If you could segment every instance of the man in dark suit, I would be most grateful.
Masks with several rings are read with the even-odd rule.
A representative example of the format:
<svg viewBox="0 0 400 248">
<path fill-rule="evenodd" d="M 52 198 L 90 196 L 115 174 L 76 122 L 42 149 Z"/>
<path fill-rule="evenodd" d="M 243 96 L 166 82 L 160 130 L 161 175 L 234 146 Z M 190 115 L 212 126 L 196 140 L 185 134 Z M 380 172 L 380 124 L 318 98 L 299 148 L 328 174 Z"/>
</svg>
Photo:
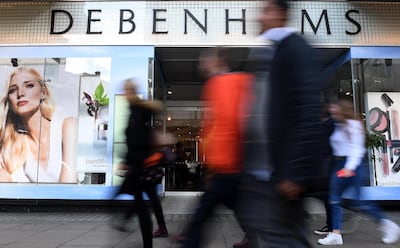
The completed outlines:
<svg viewBox="0 0 400 248">
<path fill-rule="evenodd" d="M 303 194 L 307 192 L 312 182 L 318 142 L 320 111 L 320 88 L 315 74 L 316 69 L 313 58 L 313 50 L 301 36 L 295 33 L 294 29 L 285 27 L 288 17 L 289 6 L 286 0 L 267 0 L 259 19 L 261 30 L 260 38 L 272 44 L 258 49 L 249 56 L 250 69 L 257 75 L 254 85 L 255 100 L 246 123 L 247 128 L 244 159 L 245 163 L 243 184 L 240 192 L 238 210 L 238 220 L 242 226 L 256 236 L 255 243 L 249 247 L 289 247 L 294 248 L 313 247 L 308 240 L 304 222 Z"/>
</svg>

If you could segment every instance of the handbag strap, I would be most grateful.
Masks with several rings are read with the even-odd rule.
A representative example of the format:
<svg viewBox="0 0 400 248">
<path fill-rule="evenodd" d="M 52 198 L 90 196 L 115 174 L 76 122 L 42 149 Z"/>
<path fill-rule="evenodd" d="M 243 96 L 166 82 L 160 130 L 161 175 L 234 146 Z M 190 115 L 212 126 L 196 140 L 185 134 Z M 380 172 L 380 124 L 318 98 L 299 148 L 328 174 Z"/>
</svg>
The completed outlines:
<svg viewBox="0 0 400 248">
<path fill-rule="evenodd" d="M 146 168 L 160 164 L 161 161 L 163 157 L 163 153 L 161 152 L 156 152 L 154 153 L 144 160 L 144 168 Z"/>
</svg>

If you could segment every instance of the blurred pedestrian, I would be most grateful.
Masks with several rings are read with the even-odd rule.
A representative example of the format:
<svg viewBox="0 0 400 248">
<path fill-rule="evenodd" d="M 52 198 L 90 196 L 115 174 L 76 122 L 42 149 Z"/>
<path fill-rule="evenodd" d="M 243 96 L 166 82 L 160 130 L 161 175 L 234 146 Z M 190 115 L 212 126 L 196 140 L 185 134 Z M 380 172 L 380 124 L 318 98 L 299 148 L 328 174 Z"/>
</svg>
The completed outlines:
<svg viewBox="0 0 400 248">
<path fill-rule="evenodd" d="M 242 128 L 243 112 L 241 109 L 247 101 L 247 94 L 252 76 L 249 74 L 235 70 L 234 64 L 239 63 L 243 60 L 235 55 L 237 51 L 233 49 L 219 47 L 207 51 L 200 59 L 200 70 L 209 78 L 205 84 L 203 91 L 202 98 L 207 108 L 205 113 L 203 122 L 205 142 L 206 165 L 212 174 L 208 186 L 201 197 L 197 208 L 193 216 L 187 224 L 183 231 L 182 235 L 177 237 L 179 241 L 183 241 L 183 248 L 192 248 L 199 247 L 201 243 L 201 232 L 204 222 L 212 215 L 213 211 L 218 204 L 225 204 L 228 208 L 233 209 L 236 204 L 237 189 L 241 180 L 242 164 Z"/>
<path fill-rule="evenodd" d="M 151 123 L 152 116 L 156 113 L 161 110 L 161 105 L 157 102 L 141 100 L 137 95 L 135 83 L 131 80 L 127 80 L 124 85 L 124 89 L 126 98 L 129 103 L 130 113 L 126 130 L 127 153 L 126 155 L 125 164 L 128 168 L 125 178 L 117 194 L 117 195 L 125 193 L 134 195 L 134 205 L 126 212 L 122 223 L 120 224 L 119 229 L 123 231 L 126 223 L 135 212 L 138 216 L 143 240 L 143 248 L 153 248 L 152 237 L 166 237 L 168 234 L 164 219 L 162 207 L 157 192 L 157 184 L 149 183 L 144 180 L 144 174 L 145 162 L 154 154 L 155 138 Z M 157 221 L 159 225 L 159 229 L 152 235 L 152 221 L 150 213 L 143 198 L 143 192 L 146 192 L 151 202 Z"/>
<path fill-rule="evenodd" d="M 315 197 L 319 199 L 323 202 L 326 214 L 326 219 L 325 226 L 319 229 L 314 230 L 314 234 L 321 235 L 326 235 L 332 231 L 332 225 L 331 218 L 330 207 L 328 199 L 329 189 L 329 181 L 331 173 L 332 167 L 332 149 L 329 141 L 330 137 L 334 130 L 334 120 L 330 115 L 328 109 L 329 105 L 326 103 L 323 104 L 321 125 L 321 139 L 319 143 L 319 151 L 321 159 L 319 178 L 316 191 L 309 195 Z"/>
<path fill-rule="evenodd" d="M 294 29 L 285 27 L 288 18 L 289 6 L 287 1 L 281 0 L 268 0 L 265 5 L 259 18 L 261 29 L 261 38 L 272 45 L 252 49 L 249 58 L 249 65 L 256 75 L 253 92 L 256 96 L 246 123 L 243 181 L 239 192 L 238 207 L 238 219 L 245 230 L 255 236 L 253 247 L 289 247 L 294 248 L 311 247 L 304 221 L 305 217 L 302 196 L 307 190 L 313 177 L 315 162 L 318 154 L 316 148 L 318 140 L 320 117 L 320 87 L 316 77 L 314 61 L 314 51 L 301 36 L 296 33 Z"/>
<path fill-rule="evenodd" d="M 331 210 L 332 230 L 325 238 L 318 240 L 318 244 L 325 245 L 343 245 L 343 239 L 341 234 L 342 214 L 342 196 L 345 191 L 349 189 L 354 189 L 356 200 L 351 200 L 351 206 L 356 210 L 361 211 L 371 216 L 379 225 L 379 229 L 382 233 L 382 241 L 386 244 L 392 244 L 397 242 L 400 238 L 400 227 L 395 223 L 387 218 L 380 208 L 372 202 L 360 200 L 360 194 L 363 178 L 363 169 L 365 162 L 365 155 L 366 151 L 365 142 L 365 130 L 362 121 L 355 116 L 353 103 L 348 100 L 342 99 L 337 102 L 331 104 L 329 111 L 336 122 L 334 131 L 330 138 L 330 143 L 333 150 L 333 168 L 330 181 L 329 196 L 329 201 Z"/>
</svg>

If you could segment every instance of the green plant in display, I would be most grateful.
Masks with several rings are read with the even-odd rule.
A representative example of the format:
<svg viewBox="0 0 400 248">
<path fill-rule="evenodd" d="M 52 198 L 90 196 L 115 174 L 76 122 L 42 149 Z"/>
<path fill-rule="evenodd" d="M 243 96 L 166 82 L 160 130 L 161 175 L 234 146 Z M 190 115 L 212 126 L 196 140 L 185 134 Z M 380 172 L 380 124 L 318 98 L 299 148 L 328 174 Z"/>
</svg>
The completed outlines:
<svg viewBox="0 0 400 248">
<path fill-rule="evenodd" d="M 100 82 L 97 86 L 93 95 L 93 97 L 89 94 L 87 92 L 83 92 L 83 96 L 82 100 L 85 100 L 85 104 L 86 104 L 88 108 L 87 111 L 89 115 L 94 117 L 96 119 L 98 118 L 98 114 L 99 108 L 103 106 L 107 106 L 109 103 L 109 98 L 105 92 L 104 87 L 101 81 Z"/>
<path fill-rule="evenodd" d="M 100 81 L 99 85 L 96 87 L 94 95 L 94 100 L 99 102 L 99 106 L 107 106 L 109 103 L 109 98 L 105 92 L 104 93 L 104 88 L 102 82 Z"/>
<path fill-rule="evenodd" d="M 371 148 L 375 148 L 377 149 L 384 146 L 386 141 L 384 135 L 371 133 L 367 133 L 366 142 L 367 147 L 371 149 Z"/>
</svg>

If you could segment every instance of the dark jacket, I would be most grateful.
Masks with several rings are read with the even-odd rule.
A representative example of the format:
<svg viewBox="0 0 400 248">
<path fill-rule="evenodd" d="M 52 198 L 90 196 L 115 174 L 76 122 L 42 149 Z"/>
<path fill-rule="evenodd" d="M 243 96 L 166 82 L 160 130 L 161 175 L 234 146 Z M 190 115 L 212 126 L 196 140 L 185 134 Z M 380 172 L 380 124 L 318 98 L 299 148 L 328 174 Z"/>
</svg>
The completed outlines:
<svg viewBox="0 0 400 248">
<path fill-rule="evenodd" d="M 306 187 L 312 182 L 314 166 L 316 165 L 318 154 L 318 142 L 320 118 L 320 83 L 317 79 L 317 68 L 314 62 L 314 51 L 305 41 L 302 37 L 297 34 L 293 33 L 277 43 L 271 65 L 270 77 L 271 87 L 271 92 L 268 105 L 270 115 L 267 120 L 268 132 L 270 144 L 270 154 L 274 171 L 272 176 L 272 180 L 277 181 L 288 179 L 296 182 Z"/>
<path fill-rule="evenodd" d="M 330 144 L 330 137 L 334 131 L 335 124 L 334 120 L 330 117 L 324 119 L 321 124 L 321 136 L 320 149 L 320 153 L 321 159 L 327 159 L 331 157 L 333 153 L 332 152 L 332 148 Z"/>
<path fill-rule="evenodd" d="M 141 191 L 145 183 L 140 179 L 143 175 L 144 161 L 147 157 L 151 155 L 153 147 L 153 142 L 151 121 L 153 113 L 154 113 L 152 109 L 147 107 L 139 102 L 139 103 L 130 106 L 130 113 L 127 126 L 125 132 L 126 135 L 127 151 L 125 158 L 125 163 L 128 167 L 128 171 L 121 187 L 119 193 L 134 193 L 135 190 Z"/>
<path fill-rule="evenodd" d="M 152 150 L 152 129 L 151 122 L 153 111 L 149 108 L 144 105 L 140 104 L 135 104 L 130 106 L 130 114 L 127 126 L 125 131 L 127 147 L 126 161 L 126 165 L 135 167 L 138 170 L 142 170 L 144 159 L 150 155 Z"/>
</svg>

